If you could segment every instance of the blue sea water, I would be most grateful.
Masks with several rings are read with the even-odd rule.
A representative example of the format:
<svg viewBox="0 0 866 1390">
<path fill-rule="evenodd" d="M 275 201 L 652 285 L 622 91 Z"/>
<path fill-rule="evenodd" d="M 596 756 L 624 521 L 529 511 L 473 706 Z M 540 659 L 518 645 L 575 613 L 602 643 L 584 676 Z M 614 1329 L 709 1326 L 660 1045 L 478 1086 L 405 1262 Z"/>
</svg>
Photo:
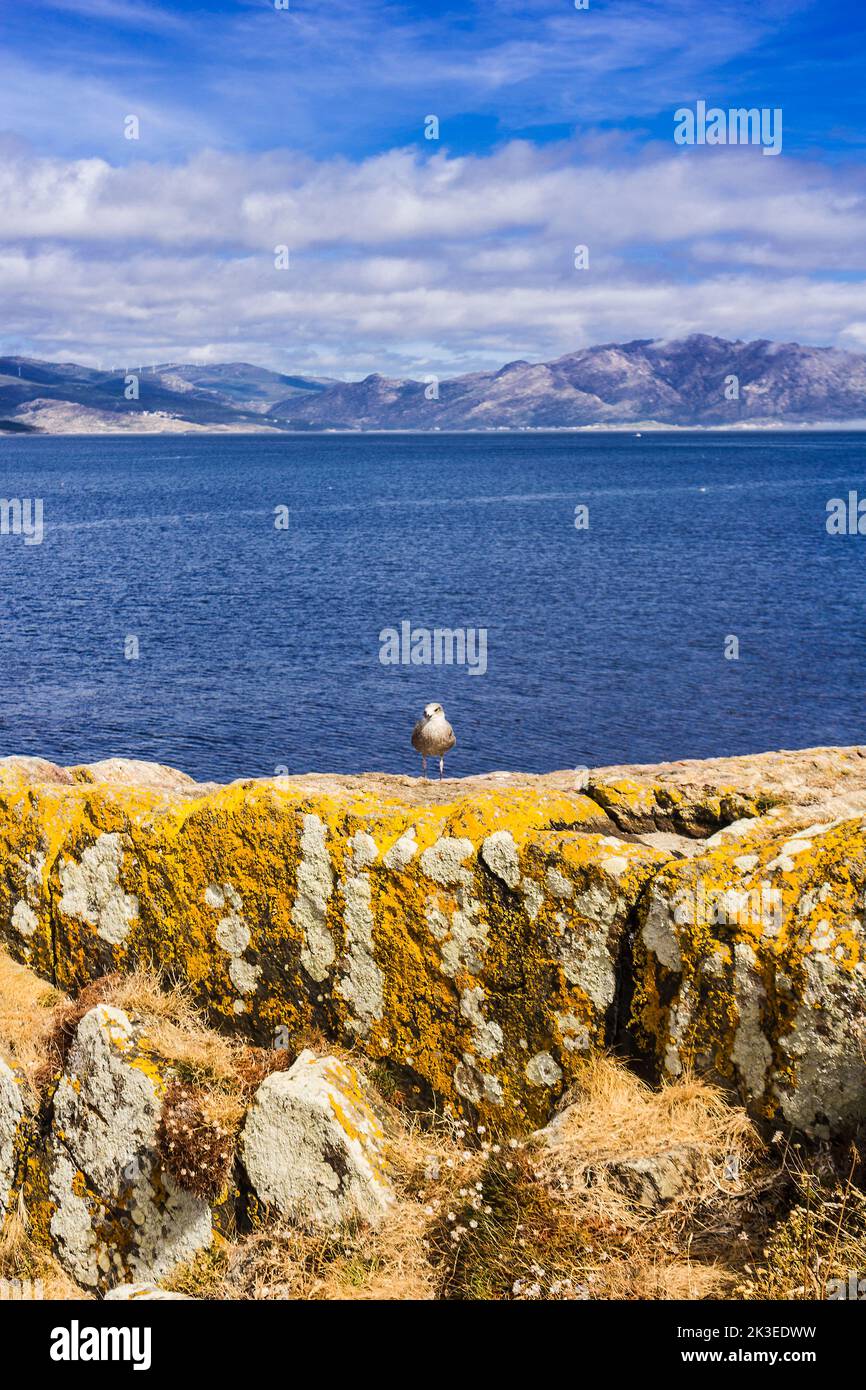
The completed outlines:
<svg viewBox="0 0 866 1390">
<path fill-rule="evenodd" d="M 419 770 L 408 735 L 425 702 L 442 701 L 459 740 L 445 767 L 454 776 L 505 767 L 530 771 L 866 741 L 866 537 L 827 535 L 827 500 L 855 489 L 866 498 L 866 436 L 847 434 L 495 435 L 91 438 L 9 437 L 0 440 L 0 497 L 43 499 L 45 538 L 36 546 L 13 534 L 0 535 L 0 752 L 38 754 L 64 764 L 117 755 L 155 760 L 213 779 L 303 771 Z M 473 677 L 465 667 L 384 666 L 380 661 L 380 631 L 407 621 L 414 627 L 487 628 L 487 672 Z M 574 528 L 576 505 L 589 506 L 589 530 Z M 724 659 L 727 636 L 739 639 L 739 660 Z M 288 530 L 275 528 L 275 507 L 289 508 Z M 140 657 L 126 660 L 125 641 L 137 637 Z"/>
</svg>

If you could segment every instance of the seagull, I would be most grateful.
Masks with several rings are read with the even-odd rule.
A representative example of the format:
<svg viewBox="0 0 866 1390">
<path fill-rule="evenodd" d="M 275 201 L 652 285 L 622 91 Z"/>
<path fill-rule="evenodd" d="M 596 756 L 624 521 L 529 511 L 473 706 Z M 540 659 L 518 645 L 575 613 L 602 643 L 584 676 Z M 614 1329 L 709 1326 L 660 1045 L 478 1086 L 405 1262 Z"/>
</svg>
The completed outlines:
<svg viewBox="0 0 866 1390">
<path fill-rule="evenodd" d="M 445 717 L 443 706 L 437 703 L 430 703 L 425 706 L 422 718 L 415 724 L 411 738 L 412 745 L 422 758 L 422 777 L 426 779 L 426 765 L 428 756 L 439 757 L 440 781 L 444 772 L 444 755 L 456 745 L 456 739 L 452 728 Z"/>
</svg>

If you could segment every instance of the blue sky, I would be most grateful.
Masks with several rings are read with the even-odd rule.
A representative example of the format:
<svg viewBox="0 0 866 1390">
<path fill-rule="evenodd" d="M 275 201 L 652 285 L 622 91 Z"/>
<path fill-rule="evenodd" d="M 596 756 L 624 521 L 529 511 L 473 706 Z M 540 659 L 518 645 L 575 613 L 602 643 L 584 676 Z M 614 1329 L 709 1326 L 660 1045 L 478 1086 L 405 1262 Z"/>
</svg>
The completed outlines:
<svg viewBox="0 0 866 1390">
<path fill-rule="evenodd" d="M 4 8 L 0 75 L 0 285 L 6 306 L 3 350 L 83 360 L 246 358 L 263 364 L 333 375 L 447 373 L 497 365 L 511 357 L 550 357 L 596 341 L 708 331 L 730 336 L 791 338 L 866 349 L 866 101 L 863 90 L 866 12 L 860 4 L 813 0 L 591 0 L 586 11 L 567 0 L 494 0 L 456 5 L 300 0 L 279 11 L 271 0 L 225 0 L 207 6 L 182 0 L 36 0 Z M 681 148 L 673 144 L 673 112 L 703 99 L 711 105 L 782 108 L 783 154 L 767 159 L 758 148 Z M 574 245 L 590 246 L 589 271 L 574 269 Z M 440 122 L 438 141 L 424 140 L 424 119 L 434 113 Z M 291 247 L 288 272 L 273 266 L 277 244 Z M 139 140 L 124 139 L 124 119 L 138 116 Z"/>
</svg>

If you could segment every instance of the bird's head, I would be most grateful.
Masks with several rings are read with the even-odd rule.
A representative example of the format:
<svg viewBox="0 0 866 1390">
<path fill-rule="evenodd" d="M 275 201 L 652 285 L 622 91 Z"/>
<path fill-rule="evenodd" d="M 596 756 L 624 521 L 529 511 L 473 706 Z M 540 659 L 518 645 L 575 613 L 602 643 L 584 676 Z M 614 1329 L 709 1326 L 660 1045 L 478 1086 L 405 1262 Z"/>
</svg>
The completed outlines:
<svg viewBox="0 0 866 1390">
<path fill-rule="evenodd" d="M 440 703 L 429 703 L 424 708 L 424 718 L 429 719 L 438 715 L 444 715 L 444 710 Z"/>
</svg>

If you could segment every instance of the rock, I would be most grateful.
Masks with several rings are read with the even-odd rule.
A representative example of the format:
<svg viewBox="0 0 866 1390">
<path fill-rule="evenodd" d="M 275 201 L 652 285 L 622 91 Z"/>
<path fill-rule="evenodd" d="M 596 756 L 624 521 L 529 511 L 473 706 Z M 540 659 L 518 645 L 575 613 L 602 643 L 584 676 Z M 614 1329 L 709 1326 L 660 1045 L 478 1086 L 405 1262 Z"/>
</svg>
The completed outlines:
<svg viewBox="0 0 866 1390">
<path fill-rule="evenodd" d="M 0 1056 L 0 1220 L 10 1210 L 16 1173 L 20 1131 L 24 1117 L 21 1082 L 16 1072 Z"/>
<path fill-rule="evenodd" d="M 240 1152 L 253 1189 L 265 1208 L 311 1230 L 332 1230 L 347 1222 L 379 1223 L 392 1201 L 384 1130 L 367 1097 L 358 1072 L 333 1056 L 318 1059 L 306 1049 L 288 1071 L 272 1073 L 260 1085 L 245 1119 Z"/>
<path fill-rule="evenodd" d="M 190 776 L 172 767 L 133 759 L 111 758 L 69 769 L 77 781 L 125 786 L 145 786 L 157 789 L 187 791 L 193 793 L 200 792 L 201 788 Z"/>
<path fill-rule="evenodd" d="M 753 798 L 740 794 L 733 788 L 719 788 L 711 786 L 679 787 L 673 783 L 657 782 L 624 777 L 613 779 L 598 774 L 589 778 L 588 789 L 591 796 L 605 808 L 619 829 L 627 833 L 670 832 L 693 838 L 703 837 L 732 821 L 757 814 L 758 804 Z"/>
<path fill-rule="evenodd" d="M 685 1193 L 699 1180 L 705 1166 L 699 1151 L 687 1147 L 676 1147 L 666 1152 L 642 1157 L 618 1160 L 606 1165 L 606 1175 L 616 1185 L 639 1207 L 650 1210 L 663 1206 Z"/>
<path fill-rule="evenodd" d="M 740 1085 L 762 1111 L 783 1104 L 789 1122 L 835 1131 L 854 1122 L 860 1063 L 822 1031 L 817 1001 L 837 1018 L 858 1014 L 860 919 L 851 903 L 850 930 L 812 960 L 787 929 L 774 940 L 757 924 L 735 933 L 669 930 L 670 897 L 704 870 L 733 903 L 768 870 L 775 884 L 796 886 L 799 858 L 783 854 L 771 869 L 775 842 L 830 835 L 839 820 L 866 816 L 866 750 L 853 747 L 593 771 L 588 781 L 569 771 L 542 776 L 508 774 L 431 783 L 381 774 L 245 780 L 223 787 L 195 784 L 171 770 L 117 759 L 69 771 L 33 759 L 0 759 L 0 936 L 14 957 L 69 991 L 145 959 L 186 979 L 192 996 L 215 1024 L 256 1044 L 290 1046 L 316 1031 L 406 1075 L 447 1109 L 511 1130 L 545 1123 L 583 1058 L 614 1040 L 633 991 L 636 1027 L 660 1066 L 709 1063 Z M 634 971 L 629 948 L 639 918 Z"/>
<path fill-rule="evenodd" d="M 548 1168 L 547 1179 L 555 1189 L 588 1191 L 600 1184 L 620 1190 L 633 1204 L 645 1210 L 656 1210 L 694 1188 L 708 1171 L 708 1156 L 693 1142 L 682 1142 L 682 1121 L 675 1108 L 668 1111 L 656 1103 L 660 1094 L 651 1090 L 628 1069 L 613 1070 L 609 1061 L 600 1071 L 593 1068 L 572 1088 L 548 1125 L 531 1135 L 530 1146 L 541 1149 Z M 610 1137 L 600 1146 L 597 1116 L 607 1114 L 612 1107 Z M 700 1112 L 694 1108 L 689 1115 L 690 1141 L 701 1121 Z M 586 1123 L 590 1125 L 590 1137 L 586 1139 Z M 611 1090 L 611 1077 L 616 1078 L 615 1088 Z"/>
<path fill-rule="evenodd" d="M 105 1294 L 103 1301 L 194 1301 L 187 1295 L 162 1289 L 155 1283 L 128 1283 L 116 1286 Z"/>
<path fill-rule="evenodd" d="M 156 1153 L 157 1131 L 165 1085 L 165 1065 L 126 1013 L 101 1003 L 82 1017 L 55 1095 L 48 1155 L 48 1183 L 53 1209 L 49 1227 L 59 1260 L 78 1282 L 87 1287 L 105 1289 L 122 1282 L 158 1279 L 212 1243 L 212 1215 L 207 1203 L 179 1189 L 170 1175 L 160 1169 Z"/>
<path fill-rule="evenodd" d="M 656 877 L 645 899 L 635 949 L 634 1026 L 662 1072 L 674 1076 L 691 1067 L 734 1083 L 753 1114 L 776 1118 L 808 1134 L 822 1137 L 851 1134 L 866 1117 L 866 933 L 863 926 L 866 897 L 866 820 L 859 818 L 801 833 L 776 827 L 770 836 L 759 826 L 692 859 L 669 865 Z"/>
<path fill-rule="evenodd" d="M 182 976 L 212 1021 L 261 1045 L 299 1040 L 312 1031 L 357 1047 L 374 1061 L 414 1072 L 419 1086 L 456 1111 L 487 1113 L 506 1125 L 543 1122 L 582 1053 L 603 1046 L 613 1025 L 617 965 L 627 923 L 644 883 L 667 861 L 664 853 L 618 839 L 604 810 L 584 794 L 535 777 L 504 783 L 475 778 L 471 791 L 401 779 L 274 779 L 219 788 L 174 786 L 161 768 L 132 784 L 135 764 L 112 762 L 89 769 L 94 781 L 33 783 L 29 772 L 0 783 L 0 934 L 15 957 L 70 991 L 107 972 L 127 970 L 142 958 Z"/>
<path fill-rule="evenodd" d="M 38 784 L 55 783 L 70 785 L 74 783 L 74 777 L 70 771 L 41 758 L 29 756 L 7 756 L 0 759 L 0 785 L 8 785 L 11 789 L 26 781 Z"/>
</svg>

